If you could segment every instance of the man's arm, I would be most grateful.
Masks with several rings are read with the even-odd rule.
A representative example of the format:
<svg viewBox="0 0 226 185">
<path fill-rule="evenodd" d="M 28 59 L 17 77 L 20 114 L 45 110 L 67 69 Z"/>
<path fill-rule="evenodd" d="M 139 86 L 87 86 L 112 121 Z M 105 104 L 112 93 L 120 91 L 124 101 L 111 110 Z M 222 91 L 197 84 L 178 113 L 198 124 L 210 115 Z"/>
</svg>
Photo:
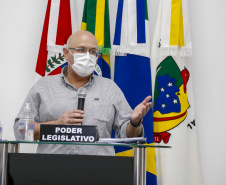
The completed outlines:
<svg viewBox="0 0 226 185">
<path fill-rule="evenodd" d="M 74 125 L 81 125 L 84 120 L 83 119 L 85 116 L 83 111 L 79 110 L 70 110 L 72 111 L 65 112 L 58 120 L 45 122 L 41 123 L 37 123 L 37 122 L 35 123 L 34 134 L 34 138 L 35 140 L 39 140 L 40 132 L 40 125 L 43 124 L 50 124 L 69 125 L 73 124 Z"/>
<path fill-rule="evenodd" d="M 143 127 L 142 125 L 138 127 L 135 127 L 130 124 L 132 123 L 130 123 L 127 125 L 126 132 L 127 137 L 140 137 L 142 135 Z"/>
<path fill-rule="evenodd" d="M 151 96 L 147 96 L 144 100 L 144 101 L 140 103 L 140 104 L 136 106 L 131 116 L 131 119 L 129 124 L 127 125 L 126 132 L 127 137 L 137 137 L 141 136 L 143 129 L 142 125 L 138 125 L 143 118 L 145 116 L 152 106 L 152 103 L 148 101 L 152 100 L 151 99 Z M 132 125 L 131 123 L 132 121 Z"/>
</svg>

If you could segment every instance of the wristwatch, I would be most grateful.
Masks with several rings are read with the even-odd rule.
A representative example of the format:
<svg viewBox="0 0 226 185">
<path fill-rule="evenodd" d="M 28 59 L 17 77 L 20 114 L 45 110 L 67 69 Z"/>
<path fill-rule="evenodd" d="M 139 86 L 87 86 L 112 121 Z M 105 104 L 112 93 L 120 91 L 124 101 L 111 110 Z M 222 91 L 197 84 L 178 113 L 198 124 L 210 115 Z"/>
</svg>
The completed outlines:
<svg viewBox="0 0 226 185">
<path fill-rule="evenodd" d="M 143 123 L 143 119 L 140 119 L 140 120 L 136 126 L 134 123 L 133 124 L 130 117 L 130 124 L 134 127 L 138 127 Z"/>
</svg>

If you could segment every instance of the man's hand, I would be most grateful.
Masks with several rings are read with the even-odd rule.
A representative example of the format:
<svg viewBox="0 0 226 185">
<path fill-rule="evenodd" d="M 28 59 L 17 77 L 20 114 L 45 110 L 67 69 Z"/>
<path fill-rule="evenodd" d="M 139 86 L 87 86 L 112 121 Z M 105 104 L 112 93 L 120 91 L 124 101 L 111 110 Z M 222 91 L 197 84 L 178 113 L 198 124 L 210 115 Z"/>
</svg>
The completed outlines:
<svg viewBox="0 0 226 185">
<path fill-rule="evenodd" d="M 151 96 L 147 96 L 140 104 L 136 106 L 131 116 L 131 120 L 133 124 L 137 125 L 141 119 L 145 116 L 152 106 L 152 102 L 148 102 L 151 100 Z"/>
<path fill-rule="evenodd" d="M 81 125 L 84 120 L 82 119 L 86 116 L 83 114 L 84 112 L 80 110 L 72 110 L 67 112 L 65 112 L 57 121 L 56 119 L 56 124 L 70 124 Z"/>
<path fill-rule="evenodd" d="M 83 119 L 85 116 L 83 111 L 79 110 L 70 110 L 72 111 L 65 112 L 58 120 L 54 121 L 50 121 L 41 123 L 36 123 L 38 122 L 35 123 L 34 134 L 34 138 L 35 140 L 39 140 L 40 130 L 40 125 L 43 124 L 60 124 L 64 125 L 69 124 L 81 125 L 84 120 Z"/>
</svg>

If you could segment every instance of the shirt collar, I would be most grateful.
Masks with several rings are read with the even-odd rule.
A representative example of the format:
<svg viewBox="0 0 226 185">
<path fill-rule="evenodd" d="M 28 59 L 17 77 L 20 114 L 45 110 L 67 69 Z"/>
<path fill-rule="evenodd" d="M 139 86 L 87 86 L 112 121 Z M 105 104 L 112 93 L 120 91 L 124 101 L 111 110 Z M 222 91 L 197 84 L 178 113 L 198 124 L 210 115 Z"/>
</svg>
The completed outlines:
<svg viewBox="0 0 226 185">
<path fill-rule="evenodd" d="M 66 78 L 67 74 L 67 72 L 68 66 L 66 66 L 62 69 L 61 74 L 61 76 L 63 81 L 66 86 L 68 86 L 68 85 L 76 89 L 76 88 L 69 83 Z M 84 87 L 88 87 L 92 85 L 94 82 L 93 83 L 94 79 L 94 75 L 93 73 L 89 80 L 84 86 Z"/>
</svg>

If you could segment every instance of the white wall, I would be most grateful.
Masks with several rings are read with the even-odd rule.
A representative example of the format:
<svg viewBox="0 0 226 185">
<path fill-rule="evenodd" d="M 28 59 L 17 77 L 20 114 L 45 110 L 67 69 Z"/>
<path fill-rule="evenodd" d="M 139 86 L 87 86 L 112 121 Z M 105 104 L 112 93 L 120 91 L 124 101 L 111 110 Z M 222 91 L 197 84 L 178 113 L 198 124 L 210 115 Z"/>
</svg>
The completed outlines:
<svg viewBox="0 0 226 185">
<path fill-rule="evenodd" d="M 226 185 L 226 148 L 224 144 L 224 137 L 226 128 L 225 119 L 226 111 L 225 107 L 226 99 L 225 93 L 226 67 L 226 63 L 224 54 L 226 50 L 226 1 L 222 0 L 217 0 L 213 1 L 207 0 L 189 0 L 190 14 L 190 20 L 193 43 L 193 55 L 192 59 L 193 67 L 192 71 L 194 92 L 196 107 L 196 118 L 201 165 L 204 181 L 204 185 Z M 18 112 L 29 90 L 34 83 L 35 73 L 34 73 L 46 10 L 47 0 L 0 0 L 0 61 L 1 65 L 0 70 L 0 119 L 4 126 L 4 131 L 3 135 L 4 139 L 10 140 L 14 140 L 13 125 L 14 119 Z M 151 23 L 151 36 L 152 38 L 158 7 L 158 0 L 150 0 L 149 15 L 149 19 Z M 117 0 L 110 0 L 111 36 L 113 40 L 115 18 L 117 7 Z M 78 17 L 80 23 L 81 21 L 84 0 L 76 0 L 78 7 Z M 112 71 L 114 66 L 112 62 Z"/>
<path fill-rule="evenodd" d="M 226 77 L 225 69 L 226 69 L 225 55 L 226 47 L 226 23 L 225 25 L 226 17 L 226 1 L 222 0 L 217 0 L 213 1 L 209 0 L 198 0 L 200 1 L 190 0 L 190 20 L 192 28 L 193 48 L 193 79 L 194 91 L 196 106 L 196 120 L 198 131 L 198 138 L 199 142 L 201 166 L 203 173 L 204 185 L 226 185 L 226 150 L 224 142 L 225 131 L 226 129 L 225 119 L 226 111 L 225 107 L 226 99 L 225 93 L 226 89 L 225 85 Z"/>
</svg>

